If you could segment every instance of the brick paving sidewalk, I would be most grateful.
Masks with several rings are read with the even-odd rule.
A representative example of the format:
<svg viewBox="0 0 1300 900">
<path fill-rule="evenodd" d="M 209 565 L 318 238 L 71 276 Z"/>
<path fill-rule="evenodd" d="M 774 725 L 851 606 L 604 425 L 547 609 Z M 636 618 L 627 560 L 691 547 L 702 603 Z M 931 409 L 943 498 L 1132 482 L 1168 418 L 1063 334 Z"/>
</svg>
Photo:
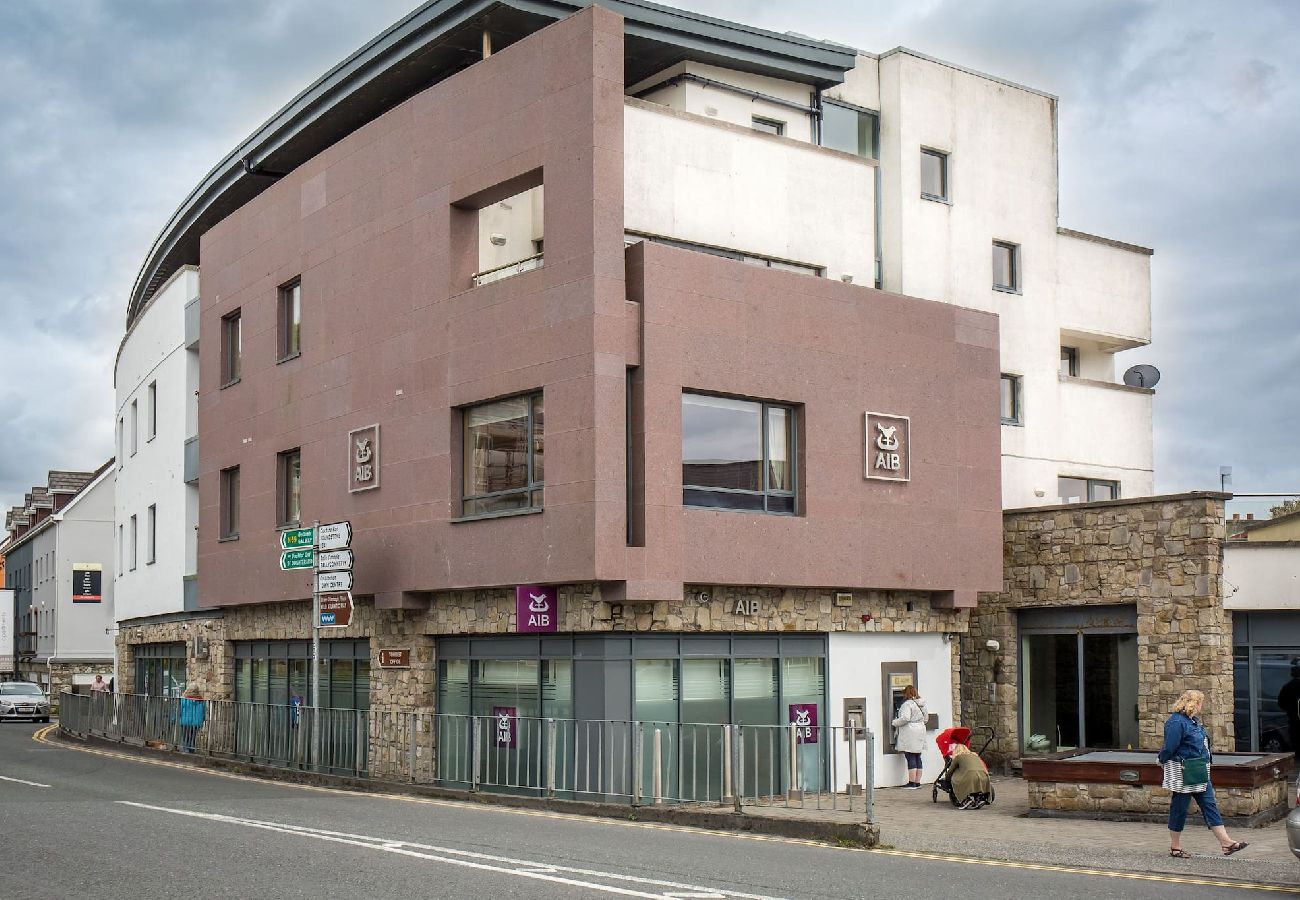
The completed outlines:
<svg viewBox="0 0 1300 900">
<path fill-rule="evenodd" d="M 1216 839 L 1206 831 L 1197 812 L 1190 816 L 1182 844 L 1195 858 L 1181 861 L 1168 856 L 1168 831 L 1160 824 L 1050 818 L 1028 818 L 1027 784 L 1021 779 L 996 777 L 997 802 L 981 810 L 963 811 L 952 807 L 946 794 L 940 793 L 938 803 L 932 803 L 930 785 L 917 792 L 888 787 L 875 791 L 875 821 L 880 825 L 882 845 L 898 849 L 972 856 L 983 858 L 1148 873 L 1186 874 L 1263 882 L 1300 885 L 1300 863 L 1289 851 L 1283 821 L 1261 828 L 1230 828 L 1233 839 L 1250 842 L 1249 848 L 1231 857 L 1222 856 Z M 856 812 L 746 805 L 746 814 L 781 818 L 862 821 L 860 800 Z"/>
</svg>

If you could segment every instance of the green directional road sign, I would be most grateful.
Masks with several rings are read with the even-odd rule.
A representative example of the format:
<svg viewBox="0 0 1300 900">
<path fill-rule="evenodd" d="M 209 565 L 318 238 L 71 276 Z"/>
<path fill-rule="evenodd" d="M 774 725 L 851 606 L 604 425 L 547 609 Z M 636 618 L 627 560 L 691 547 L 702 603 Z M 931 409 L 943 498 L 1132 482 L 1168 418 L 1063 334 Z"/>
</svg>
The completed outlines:
<svg viewBox="0 0 1300 900">
<path fill-rule="evenodd" d="M 311 547 L 315 545 L 315 528 L 309 527 L 284 531 L 280 533 L 280 545 L 282 549 L 288 550 L 296 548 Z"/>
<path fill-rule="evenodd" d="M 286 550 L 282 553 L 280 559 L 280 569 L 285 570 L 290 570 L 312 568 L 315 563 L 315 550 L 310 548 Z"/>
</svg>

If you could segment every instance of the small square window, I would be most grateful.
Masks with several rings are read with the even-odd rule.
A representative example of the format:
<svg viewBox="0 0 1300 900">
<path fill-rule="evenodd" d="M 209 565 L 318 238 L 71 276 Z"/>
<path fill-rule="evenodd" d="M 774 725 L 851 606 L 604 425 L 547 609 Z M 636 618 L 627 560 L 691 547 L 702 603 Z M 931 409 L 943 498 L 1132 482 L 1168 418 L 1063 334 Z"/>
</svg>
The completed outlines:
<svg viewBox="0 0 1300 900">
<path fill-rule="evenodd" d="M 222 388 L 240 381 L 242 369 L 242 347 L 241 310 L 236 310 L 222 318 L 221 372 Z"/>
<path fill-rule="evenodd" d="M 1077 377 L 1079 373 L 1079 368 L 1078 349 L 1073 347 L 1061 346 L 1060 351 L 1060 375 L 1067 377 Z"/>
<path fill-rule="evenodd" d="M 1058 481 L 1058 500 L 1062 503 L 1074 503 L 1088 501 L 1116 500 L 1120 498 L 1120 485 L 1118 481 L 1112 480 L 1059 476 Z"/>
<path fill-rule="evenodd" d="M 239 538 L 240 516 L 240 470 L 238 466 L 220 471 L 220 522 L 219 535 L 222 540 L 230 540 Z"/>
<path fill-rule="evenodd" d="M 756 116 L 752 118 L 752 128 L 757 131 L 780 136 L 784 135 L 785 131 L 786 123 L 782 121 Z"/>
<path fill-rule="evenodd" d="M 278 470 L 277 483 L 279 499 L 278 506 L 279 526 L 297 526 L 301 520 L 301 449 L 294 449 L 278 454 Z"/>
<path fill-rule="evenodd" d="M 920 166 L 921 196 L 926 199 L 948 201 L 948 154 L 939 151 L 921 148 Z"/>
<path fill-rule="evenodd" d="M 1021 376 L 1007 374 L 1003 373 L 1001 377 L 1001 423 L 1009 425 L 1023 425 L 1023 403 L 1022 398 L 1023 380 Z"/>
<path fill-rule="evenodd" d="M 278 329 L 279 333 L 279 361 L 283 362 L 301 355 L 301 279 L 295 279 L 279 289 Z"/>
<path fill-rule="evenodd" d="M 1003 291 L 1020 292 L 1019 261 L 1019 245 L 998 241 L 994 241 L 992 247 L 992 270 L 993 274 L 992 285 L 994 289 Z"/>
</svg>

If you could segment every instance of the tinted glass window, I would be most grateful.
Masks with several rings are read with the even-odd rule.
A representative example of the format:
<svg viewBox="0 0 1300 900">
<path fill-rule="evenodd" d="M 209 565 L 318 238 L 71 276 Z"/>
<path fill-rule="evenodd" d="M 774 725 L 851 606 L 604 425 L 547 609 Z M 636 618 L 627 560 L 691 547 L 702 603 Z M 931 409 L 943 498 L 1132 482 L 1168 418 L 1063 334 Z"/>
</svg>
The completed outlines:
<svg viewBox="0 0 1300 900">
<path fill-rule="evenodd" d="M 822 132 L 822 146 L 871 159 L 876 158 L 876 127 L 877 117 L 871 113 L 828 101 L 823 105 Z"/>
</svg>

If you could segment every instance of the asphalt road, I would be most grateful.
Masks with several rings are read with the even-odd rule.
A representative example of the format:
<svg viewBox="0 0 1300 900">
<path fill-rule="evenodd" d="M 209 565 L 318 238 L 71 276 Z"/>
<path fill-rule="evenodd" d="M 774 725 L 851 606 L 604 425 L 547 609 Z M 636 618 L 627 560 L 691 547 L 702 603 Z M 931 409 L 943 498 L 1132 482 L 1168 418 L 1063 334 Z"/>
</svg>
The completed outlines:
<svg viewBox="0 0 1300 900">
<path fill-rule="evenodd" d="M 365 897 L 598 898 L 602 896 L 673 898 L 798 898 L 1071 897 L 1204 898 L 1258 895 L 1256 890 L 1195 882 L 1148 881 L 1014 866 L 962 863 L 669 827 L 295 786 L 37 743 L 31 737 L 42 725 L 0 724 L 0 897 L 48 898 Z"/>
</svg>

